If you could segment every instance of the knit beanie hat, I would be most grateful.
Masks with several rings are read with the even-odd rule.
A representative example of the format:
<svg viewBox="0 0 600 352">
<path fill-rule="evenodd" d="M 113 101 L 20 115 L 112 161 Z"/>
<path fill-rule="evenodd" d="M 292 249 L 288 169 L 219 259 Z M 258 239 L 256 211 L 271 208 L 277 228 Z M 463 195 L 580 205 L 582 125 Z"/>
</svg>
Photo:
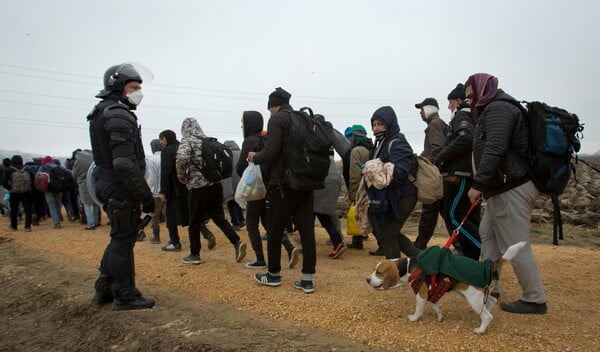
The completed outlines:
<svg viewBox="0 0 600 352">
<path fill-rule="evenodd" d="M 45 165 L 46 164 L 51 163 L 55 160 L 50 156 L 46 156 L 42 159 L 41 164 L 41 165 Z"/>
<path fill-rule="evenodd" d="M 465 92 L 465 88 L 463 84 L 459 83 L 448 95 L 447 99 L 449 100 L 454 99 L 458 99 L 465 100 L 466 98 Z"/>
<path fill-rule="evenodd" d="M 350 135 L 359 136 L 365 137 L 367 134 L 365 127 L 359 124 L 356 124 L 351 126 L 351 130 L 349 134 Z"/>
<path fill-rule="evenodd" d="M 347 138 L 349 138 L 352 132 L 352 126 L 350 126 L 346 128 L 344 132 L 344 136 Z"/>
<path fill-rule="evenodd" d="M 278 87 L 269 95 L 268 104 L 268 108 L 274 107 L 277 106 L 281 106 L 288 105 L 291 97 L 291 94 L 280 87 Z"/>
</svg>

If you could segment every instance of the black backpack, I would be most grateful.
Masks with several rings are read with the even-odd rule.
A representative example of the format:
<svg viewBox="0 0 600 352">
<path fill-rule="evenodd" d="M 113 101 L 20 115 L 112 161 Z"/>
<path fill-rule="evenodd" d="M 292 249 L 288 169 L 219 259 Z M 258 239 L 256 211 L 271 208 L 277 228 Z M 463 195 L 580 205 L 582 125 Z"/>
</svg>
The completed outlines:
<svg viewBox="0 0 600 352">
<path fill-rule="evenodd" d="M 292 189 L 301 191 L 305 191 L 324 188 L 324 181 L 329 171 L 330 157 L 330 150 L 335 137 L 331 123 L 326 121 L 322 115 L 315 115 L 310 108 L 305 107 L 297 111 L 290 111 L 290 122 L 288 128 L 286 142 L 283 153 L 284 171 L 284 178 L 287 185 Z"/>
<path fill-rule="evenodd" d="M 210 137 L 202 138 L 202 165 L 196 165 L 193 161 L 193 157 L 190 159 L 199 170 L 207 181 L 212 182 L 218 182 L 224 179 L 231 177 L 233 169 L 233 153 L 228 147 L 221 143 L 216 138 Z"/>
<path fill-rule="evenodd" d="M 525 103 L 527 108 L 525 110 L 519 103 L 519 107 L 523 112 L 528 129 L 529 136 L 528 157 L 529 174 L 539 191 L 550 196 L 553 204 L 554 225 L 553 230 L 553 244 L 558 246 L 558 239 L 563 239 L 562 221 L 558 196 L 564 192 L 572 172 L 575 178 L 575 165 L 578 161 L 577 154 L 581 146 L 580 141 L 584 127 L 580 124 L 578 116 L 558 107 L 553 107 L 541 102 L 534 101 Z"/>
<path fill-rule="evenodd" d="M 60 166 L 49 168 L 49 188 L 52 193 L 57 193 L 64 192 L 72 190 L 74 183 L 72 176 Z"/>
</svg>

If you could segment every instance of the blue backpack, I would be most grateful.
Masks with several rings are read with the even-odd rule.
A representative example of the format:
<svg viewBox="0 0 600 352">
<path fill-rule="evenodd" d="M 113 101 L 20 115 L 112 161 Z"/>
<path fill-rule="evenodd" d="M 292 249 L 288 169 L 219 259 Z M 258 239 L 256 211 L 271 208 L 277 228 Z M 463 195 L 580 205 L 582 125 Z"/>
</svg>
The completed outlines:
<svg viewBox="0 0 600 352">
<path fill-rule="evenodd" d="M 550 196 L 553 203 L 554 226 L 553 231 L 553 244 L 558 246 L 558 239 L 563 239 L 562 221 L 558 196 L 563 193 L 568 183 L 571 174 L 575 175 L 575 165 L 578 160 L 577 154 L 581 146 L 582 133 L 584 126 L 580 122 L 578 116 L 558 107 L 552 107 L 542 102 L 535 101 L 531 102 L 525 102 L 526 108 L 519 104 L 527 125 L 529 134 L 528 159 L 529 174 L 539 191 Z"/>
</svg>

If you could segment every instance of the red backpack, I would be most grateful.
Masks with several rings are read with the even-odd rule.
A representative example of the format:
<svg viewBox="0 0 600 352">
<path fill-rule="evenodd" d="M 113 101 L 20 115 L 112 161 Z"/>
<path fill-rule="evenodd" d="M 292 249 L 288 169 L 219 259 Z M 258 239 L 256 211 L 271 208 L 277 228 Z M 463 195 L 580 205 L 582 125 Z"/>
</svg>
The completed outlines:
<svg viewBox="0 0 600 352">
<path fill-rule="evenodd" d="M 42 192 L 46 192 L 49 190 L 50 176 L 48 172 L 45 172 L 41 171 L 36 173 L 34 180 L 34 188 L 39 191 Z"/>
</svg>

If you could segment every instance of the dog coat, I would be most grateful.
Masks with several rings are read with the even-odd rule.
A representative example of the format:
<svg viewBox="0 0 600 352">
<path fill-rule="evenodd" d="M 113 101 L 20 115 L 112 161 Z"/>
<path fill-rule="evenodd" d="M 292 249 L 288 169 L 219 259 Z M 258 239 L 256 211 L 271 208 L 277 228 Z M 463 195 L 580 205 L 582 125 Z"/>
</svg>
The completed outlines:
<svg viewBox="0 0 600 352">
<path fill-rule="evenodd" d="M 454 255 L 449 249 L 437 246 L 432 246 L 417 254 L 417 262 L 425 275 L 432 275 L 441 273 L 473 286 L 483 288 L 487 287 L 495 276 L 492 271 L 493 267 L 493 261 L 487 260 L 480 262 L 468 257 Z"/>
</svg>

